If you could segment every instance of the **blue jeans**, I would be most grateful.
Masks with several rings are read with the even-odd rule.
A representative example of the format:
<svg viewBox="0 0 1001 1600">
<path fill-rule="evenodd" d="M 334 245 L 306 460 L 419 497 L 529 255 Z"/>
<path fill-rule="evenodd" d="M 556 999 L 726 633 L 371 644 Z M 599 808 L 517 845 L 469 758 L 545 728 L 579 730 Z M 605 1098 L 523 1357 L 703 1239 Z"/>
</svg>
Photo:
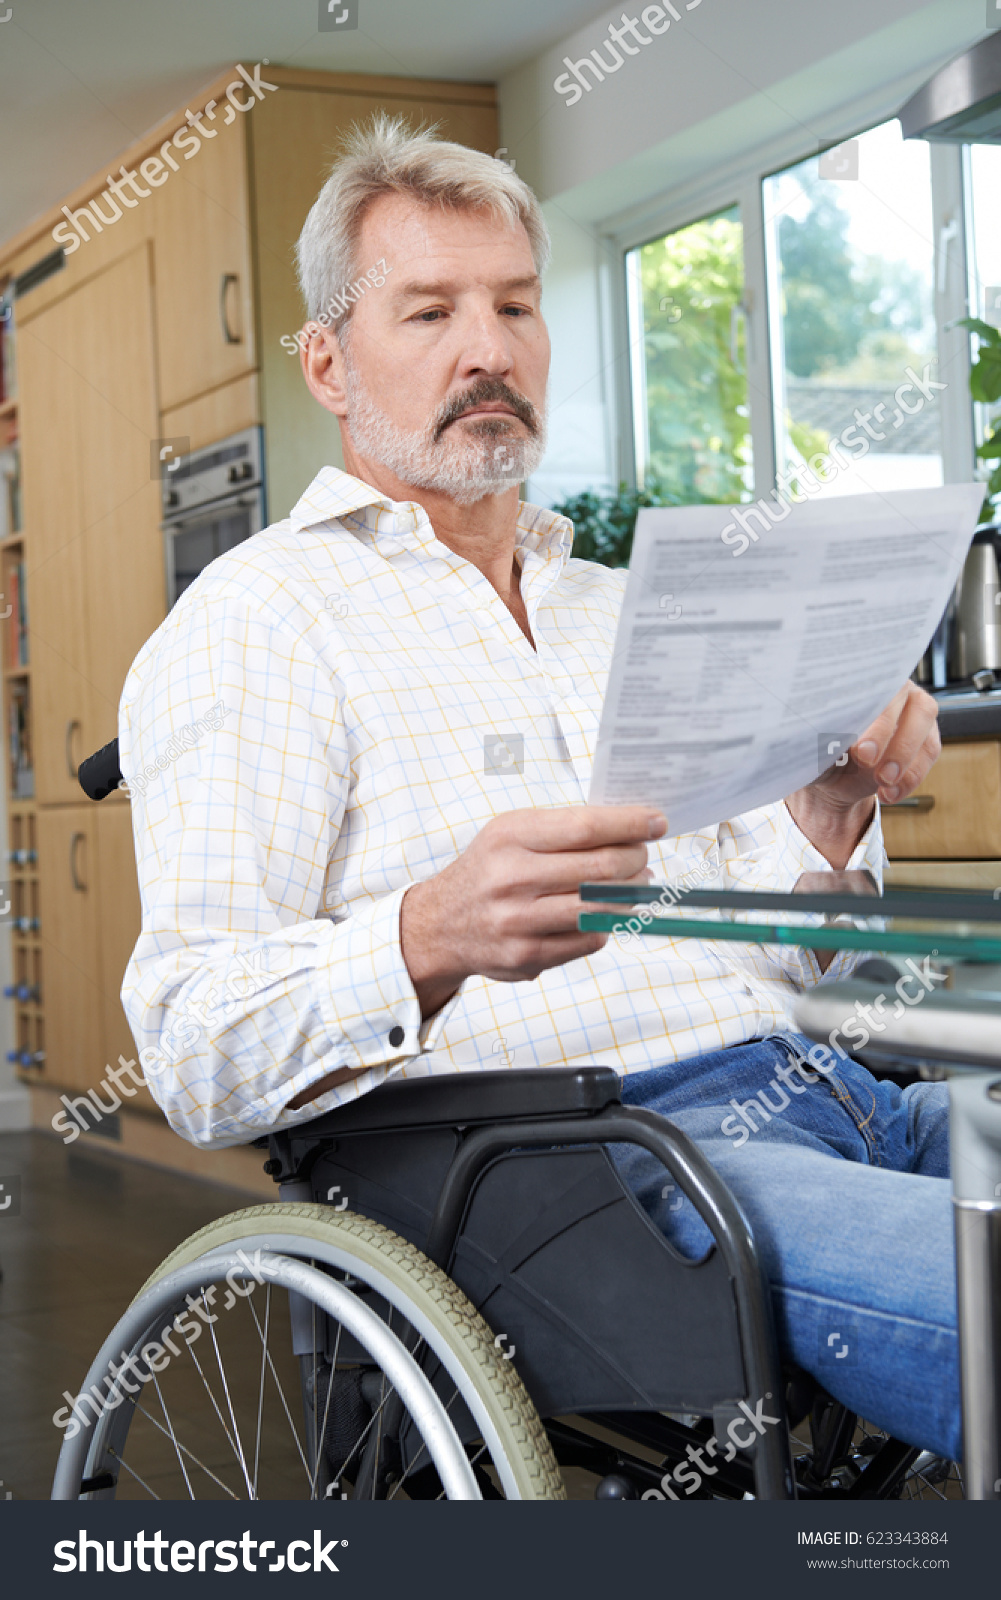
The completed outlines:
<svg viewBox="0 0 1001 1600">
<path fill-rule="evenodd" d="M 734 1193 L 751 1224 L 771 1289 L 780 1349 L 851 1410 L 906 1442 L 958 1460 L 961 1448 L 954 1249 L 948 1141 L 947 1085 L 919 1083 L 904 1089 L 875 1078 L 860 1065 L 824 1049 L 822 1076 L 804 1064 L 811 1040 L 787 1033 L 626 1076 L 622 1082 L 622 1102 L 662 1114 L 688 1133 Z M 712 1242 L 707 1227 L 651 1155 L 634 1146 L 616 1145 L 611 1152 L 631 1189 L 681 1254 L 700 1258 Z"/>
</svg>

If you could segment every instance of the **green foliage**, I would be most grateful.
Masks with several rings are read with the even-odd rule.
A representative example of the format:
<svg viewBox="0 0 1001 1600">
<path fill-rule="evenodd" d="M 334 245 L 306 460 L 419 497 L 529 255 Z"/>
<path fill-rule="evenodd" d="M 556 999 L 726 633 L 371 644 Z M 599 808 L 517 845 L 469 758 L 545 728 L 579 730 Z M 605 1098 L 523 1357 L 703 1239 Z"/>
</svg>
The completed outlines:
<svg viewBox="0 0 1001 1600">
<path fill-rule="evenodd" d="M 970 387 L 973 399 L 985 404 L 992 404 L 1001 398 L 1001 329 L 976 318 L 963 318 L 952 326 L 961 326 L 976 334 L 980 342 L 976 357 L 971 366 Z M 986 485 L 986 497 L 979 516 L 982 523 L 994 520 L 996 499 L 1001 496 L 1001 427 L 994 427 L 976 452 L 979 459 L 998 462 Z"/>
<path fill-rule="evenodd" d="M 623 481 L 615 493 L 602 495 L 589 491 L 568 498 L 553 508 L 558 513 L 570 519 L 574 525 L 573 556 L 614 567 L 628 566 L 637 515 L 641 507 L 680 504 L 679 500 L 650 481 L 643 490 L 632 489 Z"/>
<path fill-rule="evenodd" d="M 905 335 L 919 340 L 929 315 L 928 289 L 921 274 L 906 262 L 855 256 L 847 240 L 850 216 L 829 184 L 802 171 L 796 175 L 811 205 L 802 220 L 786 214 L 777 225 L 782 274 L 785 359 L 788 372 L 803 380 L 849 366 L 860 358 L 893 354 L 893 371 L 903 353 L 902 367 L 917 354 Z"/>
<path fill-rule="evenodd" d="M 682 503 L 724 503 L 746 498 L 750 445 L 746 378 L 742 365 L 731 362 L 731 311 L 743 296 L 742 230 L 735 209 L 709 218 L 645 245 L 639 253 L 643 308 L 650 474 L 660 489 Z"/>
</svg>

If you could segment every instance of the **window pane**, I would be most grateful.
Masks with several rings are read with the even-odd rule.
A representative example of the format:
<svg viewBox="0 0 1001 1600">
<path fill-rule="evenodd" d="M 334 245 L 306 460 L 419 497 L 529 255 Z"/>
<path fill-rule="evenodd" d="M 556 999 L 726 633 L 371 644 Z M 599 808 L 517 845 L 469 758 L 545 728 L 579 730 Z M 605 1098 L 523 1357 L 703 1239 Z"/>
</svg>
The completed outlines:
<svg viewBox="0 0 1001 1600">
<path fill-rule="evenodd" d="M 626 261 L 638 482 L 648 487 L 657 486 L 683 503 L 722 503 L 750 499 L 751 449 L 744 350 L 742 230 L 737 206 L 675 231 L 628 253 Z"/>
<path fill-rule="evenodd" d="M 904 142 L 896 119 L 869 131 L 843 147 L 832 167 L 848 162 L 852 177 L 822 177 L 816 155 L 764 181 L 778 481 L 818 496 L 936 485 L 943 481 L 938 393 L 914 383 L 937 379 L 936 331 L 933 307 L 933 234 L 929 147 L 922 141 Z M 813 457 L 816 473 L 805 465 Z"/>
<path fill-rule="evenodd" d="M 972 314 L 1001 329 L 1001 146 L 971 146 L 969 153 L 971 214 L 969 220 L 972 244 L 971 261 L 973 283 Z M 1001 397 L 993 402 L 974 405 L 977 446 L 983 445 L 989 433 L 996 435 L 1001 429 Z M 1001 494 L 1001 458 L 992 455 L 983 465 L 982 476 L 991 479 L 992 497 Z M 995 516 L 1000 502 L 995 499 Z"/>
</svg>

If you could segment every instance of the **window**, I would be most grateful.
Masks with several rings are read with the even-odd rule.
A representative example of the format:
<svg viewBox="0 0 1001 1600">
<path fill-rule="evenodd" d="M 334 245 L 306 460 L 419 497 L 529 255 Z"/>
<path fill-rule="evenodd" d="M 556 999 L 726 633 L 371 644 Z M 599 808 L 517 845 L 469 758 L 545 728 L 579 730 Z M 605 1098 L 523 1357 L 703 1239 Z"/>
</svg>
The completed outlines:
<svg viewBox="0 0 1001 1600">
<path fill-rule="evenodd" d="M 1001 181 L 1001 146 L 973 145 L 968 152 L 968 228 L 971 288 L 970 296 L 971 314 L 1001 329 Z M 1001 396 L 992 402 L 975 404 L 975 441 L 980 448 L 990 436 L 993 450 L 983 464 L 982 475 L 991 479 L 991 491 L 995 496 L 1001 488 L 1001 400 Z M 988 393 L 993 391 L 988 377 Z"/>
<path fill-rule="evenodd" d="M 813 156 L 764 180 L 763 196 L 768 284 L 776 463 L 779 482 L 807 488 L 813 497 L 941 484 L 943 480 L 940 391 L 926 387 L 937 379 L 936 329 L 933 308 L 934 239 L 929 145 L 921 141 L 903 141 L 896 119 L 870 130 L 840 149 L 837 160 Z M 812 475 L 806 463 L 824 457 Z"/>
<path fill-rule="evenodd" d="M 725 503 L 751 498 L 751 448 L 742 302 L 744 290 L 743 239 L 738 207 L 733 206 L 627 252 L 626 266 L 637 479 L 641 486 L 658 488 L 681 503 Z"/>
</svg>

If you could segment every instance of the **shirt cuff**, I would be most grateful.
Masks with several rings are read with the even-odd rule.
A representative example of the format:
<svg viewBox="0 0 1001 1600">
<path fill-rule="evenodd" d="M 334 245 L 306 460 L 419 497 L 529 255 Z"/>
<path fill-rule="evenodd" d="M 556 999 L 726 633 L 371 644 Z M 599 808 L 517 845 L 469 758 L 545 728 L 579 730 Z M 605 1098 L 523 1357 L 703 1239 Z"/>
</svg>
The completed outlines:
<svg viewBox="0 0 1001 1600">
<path fill-rule="evenodd" d="M 359 1074 L 300 1109 L 310 1117 L 356 1096 L 361 1085 L 369 1089 L 401 1069 L 407 1063 L 434 1049 L 438 1038 L 462 992 L 462 987 L 433 1015 L 423 1020 L 419 1001 L 402 952 L 401 907 L 408 883 L 337 924 L 337 957 L 327 968 L 328 998 L 322 1008 L 330 1014 L 332 1031 L 336 1030 L 346 1048 L 344 1064 Z M 325 1076 L 329 1069 L 314 1066 L 292 1078 L 283 1090 L 285 1104 Z M 350 1010 L 345 1005 L 345 996 L 351 996 Z"/>
</svg>

